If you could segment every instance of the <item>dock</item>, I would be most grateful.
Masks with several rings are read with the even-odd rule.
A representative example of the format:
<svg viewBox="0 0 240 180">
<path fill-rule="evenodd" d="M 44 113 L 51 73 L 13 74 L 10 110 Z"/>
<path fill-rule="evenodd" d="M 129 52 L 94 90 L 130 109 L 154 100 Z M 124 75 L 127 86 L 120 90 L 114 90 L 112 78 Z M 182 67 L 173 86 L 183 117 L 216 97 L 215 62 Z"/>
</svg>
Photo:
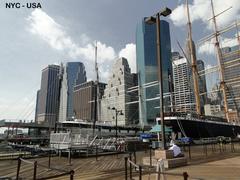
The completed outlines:
<svg viewBox="0 0 240 180">
<path fill-rule="evenodd" d="M 124 157 L 129 156 L 128 152 L 123 154 L 105 155 L 94 157 L 84 157 L 72 158 L 71 162 L 69 162 L 68 157 L 61 157 L 55 156 L 51 158 L 50 169 L 48 168 L 49 158 L 47 157 L 26 159 L 32 163 L 36 161 L 38 165 L 36 170 L 37 178 L 38 179 L 44 178 L 60 174 L 62 173 L 56 170 L 62 170 L 66 172 L 74 171 L 74 179 L 94 180 L 120 180 L 124 179 L 125 171 Z M 234 146 L 234 152 L 230 144 L 228 144 L 221 150 L 217 145 L 214 149 L 211 144 L 205 146 L 197 145 L 191 147 L 191 158 L 187 148 L 183 149 L 185 155 L 188 159 L 188 164 L 189 165 L 165 171 L 168 173 L 181 173 L 185 171 L 188 173 L 190 178 L 201 179 L 219 179 L 216 177 L 220 177 L 223 179 L 228 179 L 228 177 L 235 178 L 240 177 L 240 170 L 239 166 L 240 162 L 240 144 L 238 141 Z M 18 160 L 2 160 L 0 163 L 0 177 L 6 177 L 14 179 L 16 178 Z M 19 175 L 22 179 L 32 179 L 34 168 L 33 164 L 22 162 Z M 136 164 L 142 164 L 142 157 L 148 157 L 150 152 L 151 152 L 153 156 L 153 151 L 148 150 L 146 151 L 136 151 Z M 147 170 L 143 168 L 143 172 L 142 179 L 155 179 L 155 174 L 149 174 Z M 56 178 L 60 180 L 69 179 L 68 175 Z M 137 172 L 133 172 L 133 177 L 139 178 Z M 177 177 L 167 176 L 171 180 Z"/>
</svg>

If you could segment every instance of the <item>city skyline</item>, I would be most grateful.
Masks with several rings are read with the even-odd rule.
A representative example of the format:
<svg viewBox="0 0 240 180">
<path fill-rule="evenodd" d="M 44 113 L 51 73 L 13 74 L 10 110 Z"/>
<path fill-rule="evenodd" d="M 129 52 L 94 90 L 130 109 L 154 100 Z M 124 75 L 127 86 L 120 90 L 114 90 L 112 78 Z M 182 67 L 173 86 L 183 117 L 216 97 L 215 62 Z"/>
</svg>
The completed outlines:
<svg viewBox="0 0 240 180">
<path fill-rule="evenodd" d="M 181 11 L 183 1 L 153 1 L 152 4 L 142 1 L 126 1 L 113 3 L 107 0 L 99 2 L 93 1 L 70 2 L 66 1 L 53 1 L 49 2 L 45 1 L 41 1 L 43 8 L 35 10 L 9 9 L 5 9 L 4 2 L 1 1 L 0 21 L 2 25 L 1 34 L 1 48 L 2 46 L 0 83 L 5 85 L 0 91 L 1 95 L 0 100 L 0 119 L 6 118 L 15 119 L 24 117 L 24 111 L 35 107 L 36 92 L 40 85 L 40 72 L 46 65 L 68 60 L 79 60 L 86 64 L 87 73 L 90 73 L 90 79 L 94 79 L 93 71 L 90 67 L 94 61 L 94 48 L 93 41 L 98 40 L 100 72 L 103 72 L 100 77 L 106 80 L 111 66 L 116 58 L 120 56 L 126 57 L 129 61 L 130 66 L 133 71 L 137 69 L 133 66 L 135 58 L 135 31 L 137 22 L 145 16 L 148 16 L 155 12 L 162 7 L 167 6 L 173 9 L 173 15 L 168 20 L 171 27 L 171 41 L 179 40 L 182 45 L 185 40 L 186 35 L 185 28 L 185 23 L 181 24 L 183 16 L 177 14 Z M 201 12 L 196 11 L 192 15 L 194 36 L 197 40 L 210 32 L 209 23 L 204 22 L 208 17 L 203 17 Z M 226 15 L 221 16 L 222 20 L 221 26 L 227 25 L 233 21 L 233 17 L 239 18 L 239 7 L 234 5 L 237 1 L 232 0 L 219 5 L 219 1 L 215 0 L 216 4 L 217 14 L 229 6 L 234 6 Z M 193 9 L 201 5 L 202 0 L 190 1 L 191 7 Z M 119 8 L 116 12 L 117 7 L 125 7 L 126 15 L 121 17 L 123 11 Z M 139 7 L 135 13 L 131 13 L 134 6 L 138 3 Z M 204 58 L 206 51 L 203 45 L 201 51 Z M 176 42 L 173 45 L 172 51 L 177 49 Z M 83 12 L 78 14 L 76 8 L 80 8 Z M 85 7 L 89 8 L 93 13 L 87 12 Z M 15 87 L 19 87 L 18 92 L 14 91 Z M 183 37 L 176 35 L 176 32 L 183 35 Z M 29 119 L 33 119 L 34 113 L 33 112 Z M 206 9 L 210 7 L 205 3 Z M 199 31 L 200 26 L 204 32 Z M 149 8 L 145 8 L 147 3 Z M 67 9 L 72 10 L 69 13 Z M 210 53 L 212 48 L 209 48 Z M 212 62 L 206 65 L 211 65 Z M 209 10 L 209 16 L 211 15 Z"/>
</svg>

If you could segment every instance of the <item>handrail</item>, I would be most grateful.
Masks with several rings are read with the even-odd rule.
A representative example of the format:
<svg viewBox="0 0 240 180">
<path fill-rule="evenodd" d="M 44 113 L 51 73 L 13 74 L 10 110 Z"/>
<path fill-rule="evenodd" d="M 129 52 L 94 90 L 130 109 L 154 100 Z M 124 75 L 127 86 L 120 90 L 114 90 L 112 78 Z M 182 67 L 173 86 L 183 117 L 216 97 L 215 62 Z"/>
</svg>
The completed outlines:
<svg viewBox="0 0 240 180">
<path fill-rule="evenodd" d="M 37 161 L 32 161 L 26 160 L 20 157 L 18 159 L 18 163 L 16 176 L 16 180 L 19 180 L 20 179 L 19 176 L 21 166 L 21 162 L 26 162 L 24 163 L 32 164 L 34 165 L 33 180 L 39 180 L 55 178 L 63 176 L 70 175 L 70 180 L 73 180 L 74 172 L 74 170 L 67 171 L 63 169 L 55 168 L 48 166 L 42 165 L 43 164 L 38 164 Z M 60 172 L 64 172 L 61 174 L 48 176 L 48 177 L 41 178 L 37 178 L 37 168 L 38 166 L 43 167 L 47 169 L 49 169 L 54 170 Z"/>
</svg>

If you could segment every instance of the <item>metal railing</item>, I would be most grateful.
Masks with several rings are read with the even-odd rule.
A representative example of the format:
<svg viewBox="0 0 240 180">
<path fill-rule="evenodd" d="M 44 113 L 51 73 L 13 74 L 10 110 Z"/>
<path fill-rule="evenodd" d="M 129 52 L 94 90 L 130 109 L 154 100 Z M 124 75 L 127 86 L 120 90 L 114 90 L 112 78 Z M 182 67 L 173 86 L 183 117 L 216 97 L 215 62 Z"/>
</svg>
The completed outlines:
<svg viewBox="0 0 240 180">
<path fill-rule="evenodd" d="M 33 166 L 33 175 L 32 179 L 35 180 L 43 180 L 55 178 L 69 175 L 70 179 L 71 180 L 75 179 L 74 178 L 74 170 L 66 171 L 66 170 L 50 167 L 50 164 L 47 166 L 40 164 L 36 161 L 31 161 L 24 159 L 20 157 L 18 159 L 18 163 L 16 176 L 16 180 L 20 180 L 21 179 L 20 176 L 19 177 L 22 162 L 29 164 L 32 164 Z M 37 168 L 38 166 L 41 167 L 48 169 L 57 171 L 61 173 L 62 174 L 53 175 L 45 177 L 37 178 Z"/>
<path fill-rule="evenodd" d="M 157 174 L 157 179 L 160 179 L 161 174 L 162 175 L 166 176 L 167 175 L 171 176 L 182 177 L 183 179 L 184 180 L 188 180 L 189 176 L 187 172 L 183 172 L 182 174 L 178 173 L 170 173 L 162 171 L 161 172 L 158 168 L 157 170 L 150 169 L 150 167 L 143 166 L 139 164 L 136 163 L 136 157 L 134 157 L 134 162 L 132 159 L 132 153 L 130 153 L 128 157 L 124 157 L 125 163 L 125 180 L 128 180 L 128 177 L 131 180 L 133 179 L 133 175 L 138 176 L 139 178 L 139 180 L 142 180 L 143 175 L 146 174 Z M 142 173 L 145 172 L 147 173 Z"/>
</svg>

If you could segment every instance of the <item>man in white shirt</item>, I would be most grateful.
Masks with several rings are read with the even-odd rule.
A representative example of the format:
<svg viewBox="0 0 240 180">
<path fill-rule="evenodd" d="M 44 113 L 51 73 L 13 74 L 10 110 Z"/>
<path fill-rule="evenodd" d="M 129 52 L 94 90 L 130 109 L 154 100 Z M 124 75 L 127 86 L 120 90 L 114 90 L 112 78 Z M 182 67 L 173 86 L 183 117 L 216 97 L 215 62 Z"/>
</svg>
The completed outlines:
<svg viewBox="0 0 240 180">
<path fill-rule="evenodd" d="M 175 144 L 173 140 L 172 139 L 170 143 L 171 147 L 170 146 L 169 150 L 173 150 L 174 157 L 183 157 L 184 156 L 181 152 L 180 146 L 179 148 L 176 144 Z"/>
</svg>

